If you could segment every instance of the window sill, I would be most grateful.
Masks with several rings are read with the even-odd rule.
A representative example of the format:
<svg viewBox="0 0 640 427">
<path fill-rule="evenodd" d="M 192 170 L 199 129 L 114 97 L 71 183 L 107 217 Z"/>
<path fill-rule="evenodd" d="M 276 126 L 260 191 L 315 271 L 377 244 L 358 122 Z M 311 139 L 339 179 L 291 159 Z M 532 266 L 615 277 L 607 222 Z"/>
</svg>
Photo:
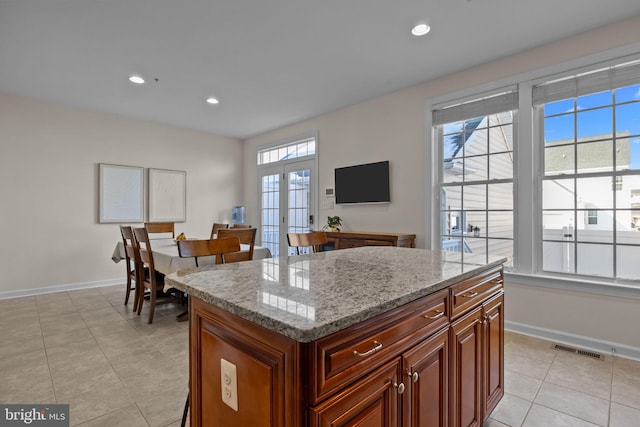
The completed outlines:
<svg viewBox="0 0 640 427">
<path fill-rule="evenodd" d="M 505 283 L 509 283 L 532 286 L 536 286 L 544 288 L 587 293 L 622 298 L 630 298 L 640 300 L 640 281 L 633 281 L 599 282 L 586 277 L 583 278 L 579 277 L 571 278 L 548 275 L 543 275 L 525 274 L 505 271 Z"/>
</svg>

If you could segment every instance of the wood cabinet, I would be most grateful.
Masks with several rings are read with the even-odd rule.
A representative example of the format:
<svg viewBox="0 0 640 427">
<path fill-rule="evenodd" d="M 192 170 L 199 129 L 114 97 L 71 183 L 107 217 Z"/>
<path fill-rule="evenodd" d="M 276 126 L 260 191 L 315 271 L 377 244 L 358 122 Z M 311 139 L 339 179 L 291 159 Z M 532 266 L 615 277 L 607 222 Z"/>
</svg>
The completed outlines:
<svg viewBox="0 0 640 427">
<path fill-rule="evenodd" d="M 327 232 L 327 240 L 337 249 L 343 249 L 367 246 L 393 246 L 415 248 L 416 234 L 398 233 L 370 232 L 361 232 L 341 231 L 339 232 Z"/>
<path fill-rule="evenodd" d="M 193 426 L 299 426 L 303 427 L 356 426 L 403 426 L 407 427 L 480 426 L 503 396 L 503 351 L 504 303 L 502 285 L 502 268 L 492 269 L 337 332 L 310 342 L 299 342 L 194 297 L 190 298 L 190 329 L 191 421 Z M 221 359 L 234 364 L 237 370 L 237 410 L 223 402 L 224 380 L 221 370 Z"/>
<path fill-rule="evenodd" d="M 451 426 L 481 426 L 504 395 L 504 298 L 502 288 L 497 288 L 497 294 L 488 300 L 478 301 L 475 307 L 451 324 L 451 379 L 450 384 Z"/>
</svg>

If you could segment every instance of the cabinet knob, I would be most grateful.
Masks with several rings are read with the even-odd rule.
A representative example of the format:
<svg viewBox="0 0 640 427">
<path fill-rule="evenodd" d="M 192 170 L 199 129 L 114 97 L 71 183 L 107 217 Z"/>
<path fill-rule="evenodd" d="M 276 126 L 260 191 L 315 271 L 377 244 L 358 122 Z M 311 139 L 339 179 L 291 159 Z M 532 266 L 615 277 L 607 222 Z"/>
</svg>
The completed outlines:
<svg viewBox="0 0 640 427">
<path fill-rule="evenodd" d="M 412 372 L 414 373 L 407 372 L 408 376 L 411 378 L 413 383 L 416 383 L 418 381 L 419 377 L 419 376 L 418 372 Z"/>
<path fill-rule="evenodd" d="M 403 394 L 405 390 L 405 387 L 404 383 L 401 382 L 400 384 L 395 383 L 393 384 L 394 386 L 397 390 L 398 394 Z"/>
</svg>

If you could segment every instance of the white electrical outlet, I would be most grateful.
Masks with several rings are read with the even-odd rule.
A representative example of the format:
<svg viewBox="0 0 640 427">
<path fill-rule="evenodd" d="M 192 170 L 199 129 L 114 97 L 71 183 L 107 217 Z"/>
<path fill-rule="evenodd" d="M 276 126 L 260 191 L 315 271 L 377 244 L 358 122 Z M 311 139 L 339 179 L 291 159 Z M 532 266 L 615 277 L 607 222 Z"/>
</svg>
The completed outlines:
<svg viewBox="0 0 640 427">
<path fill-rule="evenodd" d="M 221 393 L 223 402 L 234 410 L 238 412 L 238 401 L 237 378 L 237 369 L 235 365 L 228 361 L 221 358 Z"/>
</svg>

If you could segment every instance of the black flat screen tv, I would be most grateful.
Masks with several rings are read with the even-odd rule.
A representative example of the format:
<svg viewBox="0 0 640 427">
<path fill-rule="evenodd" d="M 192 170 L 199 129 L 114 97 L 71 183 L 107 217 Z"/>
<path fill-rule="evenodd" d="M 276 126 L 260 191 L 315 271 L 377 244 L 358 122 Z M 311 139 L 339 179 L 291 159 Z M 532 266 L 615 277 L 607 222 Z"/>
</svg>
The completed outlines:
<svg viewBox="0 0 640 427">
<path fill-rule="evenodd" d="M 339 168 L 335 168 L 335 196 L 337 204 L 376 203 L 383 203 L 390 202 L 389 167 L 389 161 L 383 161 L 381 162 L 371 163 Z"/>
</svg>

